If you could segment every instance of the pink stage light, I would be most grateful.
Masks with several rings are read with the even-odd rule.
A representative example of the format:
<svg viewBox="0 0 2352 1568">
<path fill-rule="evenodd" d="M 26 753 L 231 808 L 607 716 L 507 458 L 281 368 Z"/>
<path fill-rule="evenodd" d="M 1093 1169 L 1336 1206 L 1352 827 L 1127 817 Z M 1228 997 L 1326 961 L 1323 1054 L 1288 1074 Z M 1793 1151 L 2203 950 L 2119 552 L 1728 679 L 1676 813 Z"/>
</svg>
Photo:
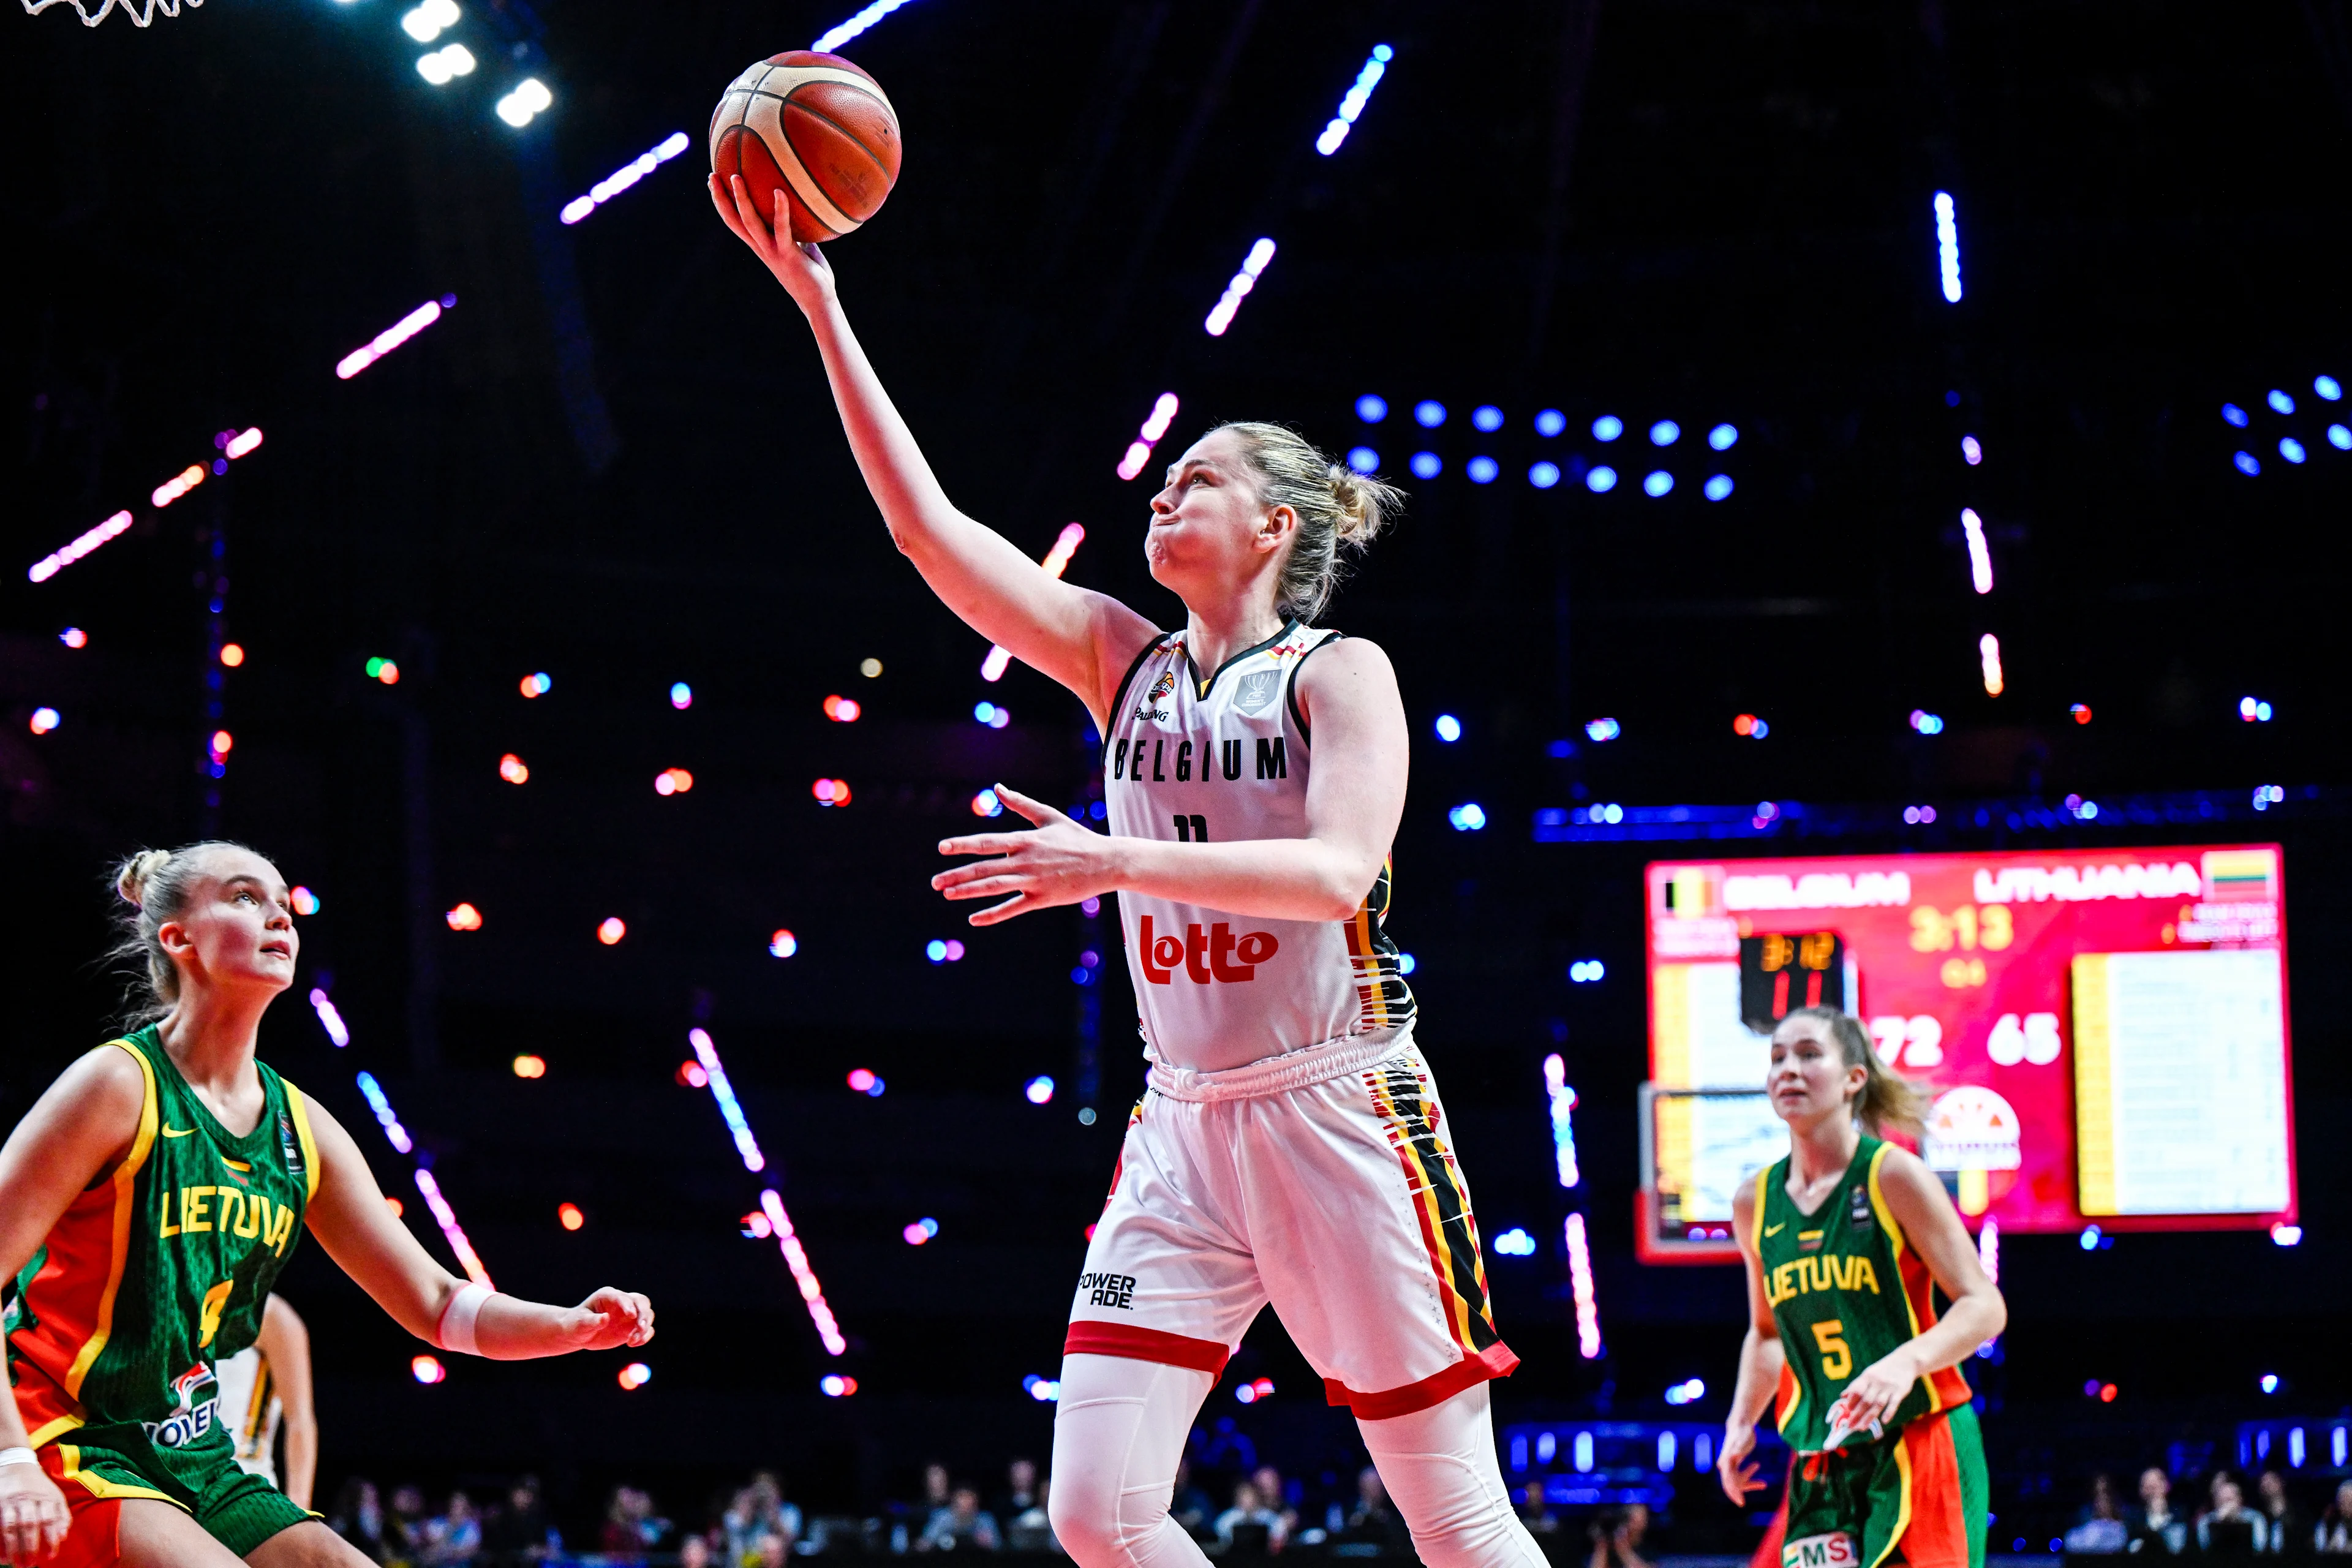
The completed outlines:
<svg viewBox="0 0 2352 1568">
<path fill-rule="evenodd" d="M 1179 398 L 1172 391 L 1161 394 L 1139 432 L 1138 439 L 1130 445 L 1118 468 L 1118 477 L 1124 480 L 1133 480 L 1140 473 L 1155 445 L 1166 433 L 1179 409 Z"/>
<path fill-rule="evenodd" d="M 348 381 L 437 321 L 446 308 L 453 308 L 457 300 L 454 294 L 427 301 L 375 337 L 370 343 L 345 356 L 335 367 L 336 377 Z"/>
<path fill-rule="evenodd" d="M 1228 330 L 1243 300 L 1252 290 L 1276 250 L 1276 242 L 1269 237 L 1261 237 L 1250 249 L 1241 268 L 1229 282 L 1222 297 L 1204 321 L 1204 328 L 1210 336 L 1222 336 Z"/>
<path fill-rule="evenodd" d="M 1570 1269 L 1580 1353 L 1583 1359 L 1598 1359 L 1603 1352 L 1584 1215 L 1580 1212 L 1568 1215 L 1564 1229 Z"/>
<path fill-rule="evenodd" d="M 814 1323 L 827 1352 L 836 1357 L 846 1353 L 847 1344 L 776 1190 L 765 1188 L 761 1194 L 761 1208 L 771 1224 Z"/>
<path fill-rule="evenodd" d="M 494 1288 L 490 1277 L 430 1172 L 420 1165 L 415 1172 L 415 1184 L 440 1227 L 448 1244 L 470 1279 L 488 1288 Z"/>
</svg>

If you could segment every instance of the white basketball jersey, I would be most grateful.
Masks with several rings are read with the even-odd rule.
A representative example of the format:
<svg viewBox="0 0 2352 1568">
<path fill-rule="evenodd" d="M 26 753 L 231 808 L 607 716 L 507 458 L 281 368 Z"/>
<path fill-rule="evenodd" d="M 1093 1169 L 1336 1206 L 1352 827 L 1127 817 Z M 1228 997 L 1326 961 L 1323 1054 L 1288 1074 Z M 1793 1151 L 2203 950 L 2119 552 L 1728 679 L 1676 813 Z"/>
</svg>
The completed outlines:
<svg viewBox="0 0 2352 1568">
<path fill-rule="evenodd" d="M 1382 924 L 1389 902 L 1390 871 L 1387 862 L 1353 916 L 1339 921 L 1288 921 L 1242 915 L 1122 890 L 1118 899 L 1147 1054 L 1171 1067 L 1215 1072 L 1345 1037 L 1397 1027 L 1411 1019 L 1415 1005 Z M 1118 690 L 1105 749 L 1108 826 L 1118 836 L 1190 843 L 1305 837 L 1310 738 L 1295 699 L 1294 682 L 1307 656 L 1339 634 L 1293 621 L 1269 640 L 1234 656 L 1204 679 L 1191 663 L 1181 631 L 1160 637 L 1140 654 Z"/>
<path fill-rule="evenodd" d="M 278 1485 L 275 1465 L 276 1439 L 282 1414 L 282 1405 L 268 1361 L 256 1344 L 216 1364 L 215 1371 L 218 1385 L 218 1408 L 224 1420 L 230 1424 L 236 1445 L 234 1458 L 239 1468 Z"/>
</svg>

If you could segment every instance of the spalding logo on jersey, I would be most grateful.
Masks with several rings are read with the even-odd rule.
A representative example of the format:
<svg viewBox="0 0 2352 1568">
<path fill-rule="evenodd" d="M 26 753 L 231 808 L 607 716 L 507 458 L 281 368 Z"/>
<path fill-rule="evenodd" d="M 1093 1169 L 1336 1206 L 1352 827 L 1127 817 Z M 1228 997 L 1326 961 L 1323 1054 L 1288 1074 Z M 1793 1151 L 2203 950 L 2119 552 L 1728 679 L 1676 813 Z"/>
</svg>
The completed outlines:
<svg viewBox="0 0 2352 1568">
<path fill-rule="evenodd" d="M 1272 705 L 1279 692 L 1282 671 L 1277 668 L 1250 672 L 1242 678 L 1235 691 L 1234 705 L 1242 713 L 1255 717 Z"/>
<path fill-rule="evenodd" d="M 1139 920 L 1139 940 L 1145 979 L 1152 984 L 1171 984 L 1179 973 L 1198 983 L 1253 981 L 1255 977 L 1255 965 L 1271 958 L 1279 950 L 1279 940 L 1265 931 L 1247 932 L 1236 939 L 1227 922 L 1216 921 L 1205 929 L 1199 923 L 1188 923 L 1182 940 L 1172 934 L 1154 935 L 1153 918 L 1147 913 Z"/>
<path fill-rule="evenodd" d="M 1855 1568 L 1859 1559 L 1853 1536 L 1844 1532 L 1828 1532 L 1785 1542 L 1781 1553 L 1782 1568 Z"/>
<path fill-rule="evenodd" d="M 140 1423 L 152 1444 L 160 1448 L 174 1448 L 193 1443 L 211 1430 L 216 1419 L 218 1393 L 215 1373 L 209 1363 L 198 1363 L 173 1379 L 170 1386 L 175 1399 L 175 1412 L 162 1421 Z M 196 1389 L 211 1384 L 214 1392 L 199 1404 L 193 1399 Z"/>
<path fill-rule="evenodd" d="M 1133 715 L 1136 719 L 1164 722 L 1170 716 L 1166 710 L 1159 708 L 1158 703 L 1174 691 L 1177 678 L 1173 670 L 1164 671 L 1152 684 L 1143 700 L 1139 703 Z"/>
</svg>

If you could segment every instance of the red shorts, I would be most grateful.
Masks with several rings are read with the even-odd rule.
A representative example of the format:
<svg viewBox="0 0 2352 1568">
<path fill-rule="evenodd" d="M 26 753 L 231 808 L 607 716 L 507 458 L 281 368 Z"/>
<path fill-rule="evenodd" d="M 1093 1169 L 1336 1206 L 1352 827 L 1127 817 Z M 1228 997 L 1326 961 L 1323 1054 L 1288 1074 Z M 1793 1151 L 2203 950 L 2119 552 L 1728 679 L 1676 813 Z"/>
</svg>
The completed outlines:
<svg viewBox="0 0 2352 1568">
<path fill-rule="evenodd" d="M 71 1522 L 68 1535 L 58 1554 L 45 1561 L 41 1568 L 114 1568 L 121 1559 L 120 1523 L 122 1499 L 97 1497 L 72 1471 L 59 1445 L 50 1444 L 35 1451 L 43 1472 L 61 1489 L 69 1510 Z"/>
</svg>

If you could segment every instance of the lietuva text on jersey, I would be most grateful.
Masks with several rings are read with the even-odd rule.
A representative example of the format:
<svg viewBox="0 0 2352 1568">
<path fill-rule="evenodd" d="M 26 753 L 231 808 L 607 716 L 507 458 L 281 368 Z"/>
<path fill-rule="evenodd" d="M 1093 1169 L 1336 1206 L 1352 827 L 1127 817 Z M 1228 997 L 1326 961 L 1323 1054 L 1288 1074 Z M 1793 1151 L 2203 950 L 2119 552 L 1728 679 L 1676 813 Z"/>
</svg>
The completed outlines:
<svg viewBox="0 0 2352 1568">
<path fill-rule="evenodd" d="M 1402 1026 L 1414 1013 L 1397 949 L 1381 928 L 1390 900 L 1387 865 L 1357 910 L 1346 921 L 1317 921 L 1254 917 L 1126 891 L 1118 899 L 1143 1036 L 1154 1058 L 1174 1067 L 1217 1071 L 1336 1038 Z M 1307 658 L 1339 635 L 1292 622 L 1275 637 L 1234 657 L 1204 678 L 1192 665 L 1181 632 L 1160 638 L 1140 653 L 1117 694 L 1104 754 L 1110 830 L 1120 836 L 1195 844 L 1304 837 L 1312 740 L 1295 688 Z"/>
</svg>

